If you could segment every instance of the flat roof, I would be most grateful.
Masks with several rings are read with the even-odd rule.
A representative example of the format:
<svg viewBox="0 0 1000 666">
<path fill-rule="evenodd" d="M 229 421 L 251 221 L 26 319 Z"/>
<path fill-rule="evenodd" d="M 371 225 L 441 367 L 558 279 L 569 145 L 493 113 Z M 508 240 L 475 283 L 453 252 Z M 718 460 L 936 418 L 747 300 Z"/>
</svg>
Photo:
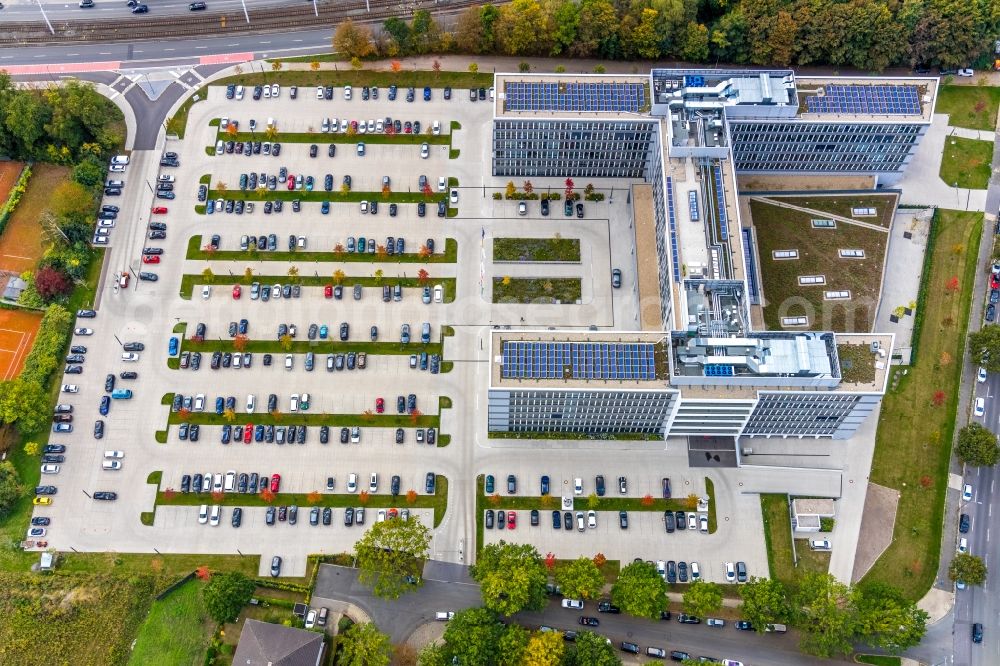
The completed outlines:
<svg viewBox="0 0 1000 666">
<path fill-rule="evenodd" d="M 632 185 L 632 207 L 634 218 L 634 227 L 638 286 L 639 294 L 639 311 L 640 325 L 643 331 L 663 331 L 660 303 L 661 299 L 659 273 L 659 265 L 656 247 L 655 216 L 653 202 L 653 188 L 651 184 L 639 183 Z"/>
<path fill-rule="evenodd" d="M 665 333 L 628 332 L 536 331 L 493 330 L 491 337 L 491 388 L 584 388 L 663 389 L 668 386 L 669 373 Z"/>
<path fill-rule="evenodd" d="M 651 104 L 648 76 L 630 75 L 589 75 L 502 73 L 496 75 L 494 109 L 496 118 L 575 118 L 656 121 L 648 115 Z"/>
<path fill-rule="evenodd" d="M 812 121 L 832 120 L 838 121 L 931 122 L 937 91 L 938 79 L 934 77 L 809 77 L 796 77 L 799 99 L 799 117 Z"/>
</svg>

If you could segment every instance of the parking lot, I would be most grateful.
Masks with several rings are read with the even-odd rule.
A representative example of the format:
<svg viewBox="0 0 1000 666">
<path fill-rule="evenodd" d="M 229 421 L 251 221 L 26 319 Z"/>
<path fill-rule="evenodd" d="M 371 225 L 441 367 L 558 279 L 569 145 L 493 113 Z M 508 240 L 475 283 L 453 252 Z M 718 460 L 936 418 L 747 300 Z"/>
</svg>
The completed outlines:
<svg viewBox="0 0 1000 666">
<path fill-rule="evenodd" d="M 48 544 L 58 549 L 261 554 L 264 572 L 273 554 L 284 557 L 283 575 L 304 575 L 306 554 L 349 550 L 363 529 L 343 526 L 344 507 L 334 507 L 331 526 L 309 526 L 307 505 L 299 506 L 298 524 L 264 525 L 265 507 L 246 506 L 240 528 L 233 528 L 228 497 L 218 526 L 199 523 L 199 505 L 157 505 L 153 525 L 143 525 L 139 515 L 153 510 L 157 490 L 146 477 L 162 471 L 159 489 L 179 492 L 184 475 L 235 472 L 281 475 L 281 493 L 327 493 L 327 477 L 335 477 L 334 494 L 345 493 L 348 474 L 380 476 L 379 498 L 387 494 L 392 475 L 401 476 L 400 510 L 408 489 L 422 495 L 428 471 L 448 478 L 448 510 L 432 534 L 431 557 L 466 564 L 476 539 L 475 478 L 479 474 L 518 475 L 523 493 L 536 493 L 539 475 L 551 475 L 554 493 L 577 476 L 587 479 L 586 496 L 596 474 L 629 477 L 628 497 L 658 496 L 660 477 L 671 476 L 675 498 L 704 493 L 704 471 L 688 469 L 684 442 L 538 442 L 489 439 L 486 435 L 487 337 L 494 326 L 638 328 L 630 206 L 622 182 L 593 183 L 619 191 L 613 202 L 587 203 L 586 218 L 541 217 L 536 202 L 518 216 L 517 202 L 492 199 L 507 181 L 490 175 L 490 103 L 471 103 L 465 90 L 447 102 L 436 88 L 430 102 L 395 100 L 362 101 L 357 87 L 349 102 L 338 88 L 332 100 L 316 100 L 315 89 L 301 89 L 294 101 L 285 87 L 276 100 L 226 100 L 225 87 L 211 86 L 207 99 L 192 106 L 184 140 L 168 139 L 160 152 L 133 152 L 127 170 L 108 176 L 126 181 L 121 195 L 107 200 L 122 209 L 108 237 L 108 259 L 94 318 L 78 320 L 95 333 L 73 340 L 88 347 L 83 373 L 63 379 L 80 387 L 59 400 L 73 406 L 73 432 L 53 434 L 50 443 L 68 446 L 60 473 L 44 478 L 58 488 L 51 505 L 37 507 L 36 515 L 49 515 Z M 538 527 L 531 527 L 525 510 L 515 531 L 487 530 L 486 540 L 527 541 L 562 558 L 603 552 L 608 558 L 700 561 L 705 578 L 720 579 L 722 561 L 747 560 L 751 575 L 767 571 L 756 498 L 740 495 L 731 470 L 713 470 L 720 527 L 712 536 L 690 531 L 664 535 L 661 512 L 632 512 L 625 540 L 614 512 L 600 515 L 594 532 L 554 531 L 546 511 Z M 582 263 L 559 268 L 582 281 L 581 303 L 558 305 L 492 304 L 492 278 L 538 274 L 537 265 L 493 265 L 490 239 L 505 236 L 550 237 L 556 234 L 581 240 Z M 260 194 L 288 197 L 287 175 L 313 176 L 315 186 L 296 214 L 287 199 L 281 212 L 264 213 L 264 200 L 254 201 L 254 212 L 195 213 L 203 177 L 219 199 L 238 189 L 241 174 L 277 176 L 284 166 L 287 180 Z M 348 343 L 369 343 L 374 325 L 378 342 L 399 346 L 401 326 L 409 324 L 416 354 L 422 323 L 431 325 L 430 342 L 443 344 L 441 373 L 410 368 L 409 355 L 367 349 L 367 368 L 327 371 L 325 345 L 338 344 L 340 323 L 349 323 Z M 419 144 L 378 143 L 392 138 L 358 133 L 328 157 L 322 119 L 382 119 L 386 116 L 420 122 L 425 130 L 438 120 L 446 137 L 459 122 L 450 146 L 431 144 L 424 160 Z M 279 157 L 214 152 L 219 130 L 209 122 L 225 117 L 238 120 L 242 134 L 254 118 L 259 135 L 272 117 L 279 133 L 314 133 L 308 142 L 283 141 Z M 220 443 L 222 430 L 214 407 L 216 397 L 234 397 L 234 426 L 249 422 L 284 427 L 310 416 L 305 444 Z M 396 262 L 379 251 L 362 261 L 320 255 L 363 236 L 387 246 L 387 237 L 405 238 L 405 252 L 414 253 L 431 238 L 439 255 L 450 238 L 458 245 L 456 262 Z M 451 439 L 447 447 L 416 443 L 416 424 L 402 424 L 404 443 L 395 443 L 395 425 L 364 421 L 383 397 L 386 415 L 396 415 L 396 397 L 414 394 L 422 417 L 440 417 L 438 433 Z M 389 195 L 417 195 L 422 173 L 437 198 L 439 177 L 458 179 L 456 216 L 439 218 L 433 202 L 420 218 L 414 200 L 398 201 L 397 215 L 391 218 L 381 179 L 390 177 Z M 201 249 L 218 234 L 218 252 L 240 251 L 243 235 L 276 236 L 276 252 L 288 252 L 288 235 L 295 235 L 298 256 L 272 261 L 264 249 L 238 256 L 186 259 L 191 237 L 200 236 Z M 210 347 L 236 352 L 228 327 L 244 319 L 250 344 L 267 343 L 267 352 L 254 348 L 251 367 L 211 369 Z M 164 399 L 170 394 L 205 395 L 204 411 L 183 416 L 200 426 L 198 441 L 181 440 L 180 417 Z M 425 305 L 419 285 L 403 287 L 400 301 L 383 302 L 381 285 L 415 278 L 425 268 L 429 287 L 445 280 L 447 297 Z M 186 352 L 198 350 L 190 341 L 199 323 L 206 325 L 200 369 L 170 369 L 168 343 L 173 336 Z M 97 413 L 107 374 L 138 372 L 137 379 L 116 378 L 116 388 L 131 388 L 133 398 L 112 400 L 106 417 Z M 251 283 L 300 285 L 299 297 L 251 299 Z M 360 201 L 338 201 L 343 175 L 351 175 L 351 196 L 370 191 L 379 213 L 362 213 Z M 359 443 L 340 444 L 338 434 L 344 418 L 362 429 Z M 293 350 L 286 352 L 277 336 L 280 324 L 297 326 Z M 121 470 L 102 470 L 105 449 L 124 451 Z M 159 197 L 155 184 L 161 174 L 174 175 L 172 199 Z M 122 342 L 144 343 L 136 362 L 122 361 Z M 291 413 L 291 394 L 311 394 L 309 410 Z M 304 341 L 316 344 L 316 367 L 310 372 L 304 368 Z M 533 179 L 536 190 L 562 190 L 562 179 Z M 148 240 L 149 220 L 166 224 L 165 239 Z M 328 326 L 328 339 L 308 341 L 309 324 Z M 324 295 L 342 271 L 343 299 Z M 611 290 L 610 268 L 622 268 L 623 288 Z M 332 174 L 329 213 L 323 214 L 324 180 Z M 146 247 L 162 248 L 158 263 L 143 263 Z M 177 153 L 178 167 L 159 166 L 163 152 Z M 320 444 L 319 425 L 326 418 L 330 427 L 330 443 Z M 115 491 L 116 501 L 93 501 L 94 491 Z M 93 439 L 94 420 L 106 422 L 103 439 Z M 267 396 L 277 395 L 277 413 L 266 413 Z M 132 275 L 128 287 L 118 287 L 117 273 Z M 138 280 L 139 270 L 157 274 L 157 281 Z M 353 298 L 353 283 L 364 281 L 360 301 Z M 245 411 L 249 393 L 257 400 L 252 416 Z M 412 511 L 432 525 L 429 508 Z M 208 298 L 201 297 L 205 281 L 213 282 Z M 242 282 L 239 299 L 232 296 L 234 282 Z M 292 369 L 285 369 L 285 353 L 293 354 Z M 355 147 L 368 136 L 363 158 Z M 453 406 L 439 411 L 442 398 Z"/>
</svg>

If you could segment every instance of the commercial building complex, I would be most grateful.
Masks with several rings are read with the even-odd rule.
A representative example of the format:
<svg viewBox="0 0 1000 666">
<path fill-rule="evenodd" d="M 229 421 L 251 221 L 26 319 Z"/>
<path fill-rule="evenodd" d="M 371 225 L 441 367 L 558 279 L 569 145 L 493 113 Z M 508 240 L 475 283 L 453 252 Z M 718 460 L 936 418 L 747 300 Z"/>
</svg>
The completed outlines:
<svg viewBox="0 0 1000 666">
<path fill-rule="evenodd" d="M 488 424 L 490 432 L 621 436 L 822 437 L 846 440 L 876 407 L 885 389 L 894 337 L 870 333 L 752 330 L 750 309 L 762 300 L 752 236 L 742 227 L 737 199 L 736 174 L 802 174 L 871 175 L 881 186 L 901 176 L 931 122 L 937 79 L 879 79 L 797 78 L 792 71 L 656 70 L 646 77 L 497 75 L 493 131 L 493 173 L 497 176 L 536 176 L 627 178 L 635 199 L 636 260 L 655 266 L 655 280 L 639 277 L 641 302 L 654 295 L 660 307 L 654 322 L 644 309 L 642 332 L 493 332 Z M 783 327 L 807 326 L 810 322 L 788 320 Z"/>
</svg>

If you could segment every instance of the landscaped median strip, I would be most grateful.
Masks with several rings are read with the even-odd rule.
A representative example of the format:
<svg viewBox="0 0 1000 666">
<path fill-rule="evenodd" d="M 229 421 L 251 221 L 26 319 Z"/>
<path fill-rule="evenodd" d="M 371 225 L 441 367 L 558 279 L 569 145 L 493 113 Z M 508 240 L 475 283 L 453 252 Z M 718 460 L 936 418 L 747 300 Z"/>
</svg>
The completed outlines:
<svg viewBox="0 0 1000 666">
<path fill-rule="evenodd" d="M 181 493 L 171 489 L 157 491 L 153 512 L 144 512 L 143 524 L 152 524 L 157 506 L 198 506 L 206 504 L 236 507 L 297 506 L 304 510 L 314 507 L 348 508 L 362 506 L 367 509 L 391 508 L 434 509 L 434 528 L 439 525 L 445 514 L 447 508 L 448 478 L 442 475 L 436 475 L 435 495 L 418 494 L 411 503 L 404 493 L 398 496 L 361 493 L 357 494 L 312 492 L 308 493 L 277 493 L 272 495 L 273 501 L 267 502 L 261 494 L 241 493 Z"/>
<path fill-rule="evenodd" d="M 213 412 L 190 412 L 183 418 L 179 412 L 171 412 L 167 423 L 171 425 L 185 423 L 203 425 L 229 425 L 238 426 L 247 424 L 285 426 L 295 425 L 347 427 L 398 428 L 438 428 L 440 424 L 440 416 L 431 414 L 408 415 L 388 414 L 363 414 L 291 413 L 256 413 L 252 414 L 236 413 L 231 420 L 227 420 L 225 414 L 220 415 Z"/>
<path fill-rule="evenodd" d="M 449 145 L 451 141 L 451 134 L 407 134 L 403 133 L 387 134 L 354 133 L 290 132 L 277 132 L 270 136 L 264 131 L 254 133 L 248 132 L 231 133 L 224 131 L 219 131 L 215 140 L 242 142 L 267 141 L 280 143 L 311 144 L 355 144 L 359 143 L 372 144 L 417 145 L 424 143 L 432 145 Z"/>
<path fill-rule="evenodd" d="M 196 285 L 249 285 L 256 281 L 262 284 L 290 284 L 305 287 L 319 287 L 334 283 L 331 276 L 320 276 L 256 275 L 207 275 L 203 274 L 183 274 L 179 292 L 181 298 L 190 299 Z M 376 277 L 345 276 L 342 281 L 348 285 L 359 284 L 363 287 L 380 287 L 384 285 L 399 285 L 404 288 L 418 288 L 439 284 L 444 287 L 444 302 L 453 302 L 455 295 L 455 278 L 439 278 L 429 277 L 425 280 L 415 277 L 396 277 L 392 276 Z"/>
<path fill-rule="evenodd" d="M 321 189 L 307 190 L 292 190 L 282 187 L 272 190 L 259 188 L 251 190 L 229 189 L 227 185 L 226 189 L 210 189 L 207 195 L 207 199 L 241 200 L 258 202 L 281 200 L 287 202 L 298 200 L 304 202 L 356 203 L 363 201 L 373 201 L 387 205 L 391 203 L 435 203 L 447 200 L 447 193 L 441 193 L 403 192 L 392 191 L 388 193 L 365 191 L 326 191 Z M 430 212 L 436 215 L 436 210 Z"/>
<path fill-rule="evenodd" d="M 362 352 L 373 355 L 411 355 L 425 352 L 430 355 L 443 353 L 443 343 L 432 343 L 426 344 L 416 343 L 406 344 L 395 342 L 355 342 L 330 339 L 322 340 L 293 340 L 287 347 L 279 340 L 247 340 L 241 343 L 241 348 L 237 349 L 235 339 L 209 339 L 199 342 L 185 338 L 181 347 L 181 351 L 209 353 L 216 352 L 244 352 L 280 354 L 313 352 L 317 354 L 357 353 Z"/>
<path fill-rule="evenodd" d="M 444 253 L 438 252 L 425 256 L 418 252 L 389 255 L 361 252 L 334 251 L 320 252 L 304 251 L 206 250 L 203 235 L 194 235 L 189 240 L 186 257 L 187 260 L 236 261 L 336 262 L 341 263 L 359 262 L 376 263 L 455 263 L 457 259 L 457 241 L 452 238 L 446 238 Z"/>
</svg>

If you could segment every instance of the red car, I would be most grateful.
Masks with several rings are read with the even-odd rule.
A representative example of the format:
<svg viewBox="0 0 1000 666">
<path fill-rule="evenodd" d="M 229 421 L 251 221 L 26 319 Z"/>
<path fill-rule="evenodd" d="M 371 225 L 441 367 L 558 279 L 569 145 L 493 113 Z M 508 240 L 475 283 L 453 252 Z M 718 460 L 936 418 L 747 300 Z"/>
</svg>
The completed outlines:
<svg viewBox="0 0 1000 666">
<path fill-rule="evenodd" d="M 156 264 L 160 263 L 160 255 L 143 255 L 142 259 L 143 263 L 148 264 Z"/>
<path fill-rule="evenodd" d="M 291 191 L 292 190 L 294 190 L 295 186 L 295 178 L 292 174 L 288 174 L 287 181 L 287 189 Z"/>
<path fill-rule="evenodd" d="M 1000 275 L 991 274 L 990 279 L 990 289 L 1000 289 Z"/>
<path fill-rule="evenodd" d="M 328 284 L 329 285 L 325 285 L 324 290 L 324 294 L 325 298 L 332 298 L 333 290 L 333 286 Z"/>
<path fill-rule="evenodd" d="M 352 120 L 351 123 L 351 128 L 353 132 L 357 133 L 358 131 L 358 122 Z"/>
<path fill-rule="evenodd" d="M 398 515 L 398 510 L 395 508 L 390 508 L 387 514 L 389 518 L 397 518 L 399 514 Z"/>
<path fill-rule="evenodd" d="M 254 428 L 253 424 L 247 424 L 244 428 L 244 444 L 250 444 L 252 440 L 252 436 Z"/>
<path fill-rule="evenodd" d="M 279 474 L 274 474 L 271 479 L 270 488 L 271 492 L 275 493 L 279 491 L 281 478 Z"/>
<path fill-rule="evenodd" d="M 154 207 L 152 210 L 152 214 L 165 214 L 169 211 L 167 207 Z"/>
<path fill-rule="evenodd" d="M 232 292 L 232 296 L 234 300 L 236 300 L 240 299 L 241 295 L 241 286 L 239 285 L 234 285 Z"/>
<path fill-rule="evenodd" d="M 380 414 L 384 412 L 384 399 L 380 397 L 376 399 L 376 412 Z"/>
<path fill-rule="evenodd" d="M 516 513 L 513 511 L 508 511 L 507 516 L 507 525 L 508 529 L 516 529 Z"/>
</svg>

